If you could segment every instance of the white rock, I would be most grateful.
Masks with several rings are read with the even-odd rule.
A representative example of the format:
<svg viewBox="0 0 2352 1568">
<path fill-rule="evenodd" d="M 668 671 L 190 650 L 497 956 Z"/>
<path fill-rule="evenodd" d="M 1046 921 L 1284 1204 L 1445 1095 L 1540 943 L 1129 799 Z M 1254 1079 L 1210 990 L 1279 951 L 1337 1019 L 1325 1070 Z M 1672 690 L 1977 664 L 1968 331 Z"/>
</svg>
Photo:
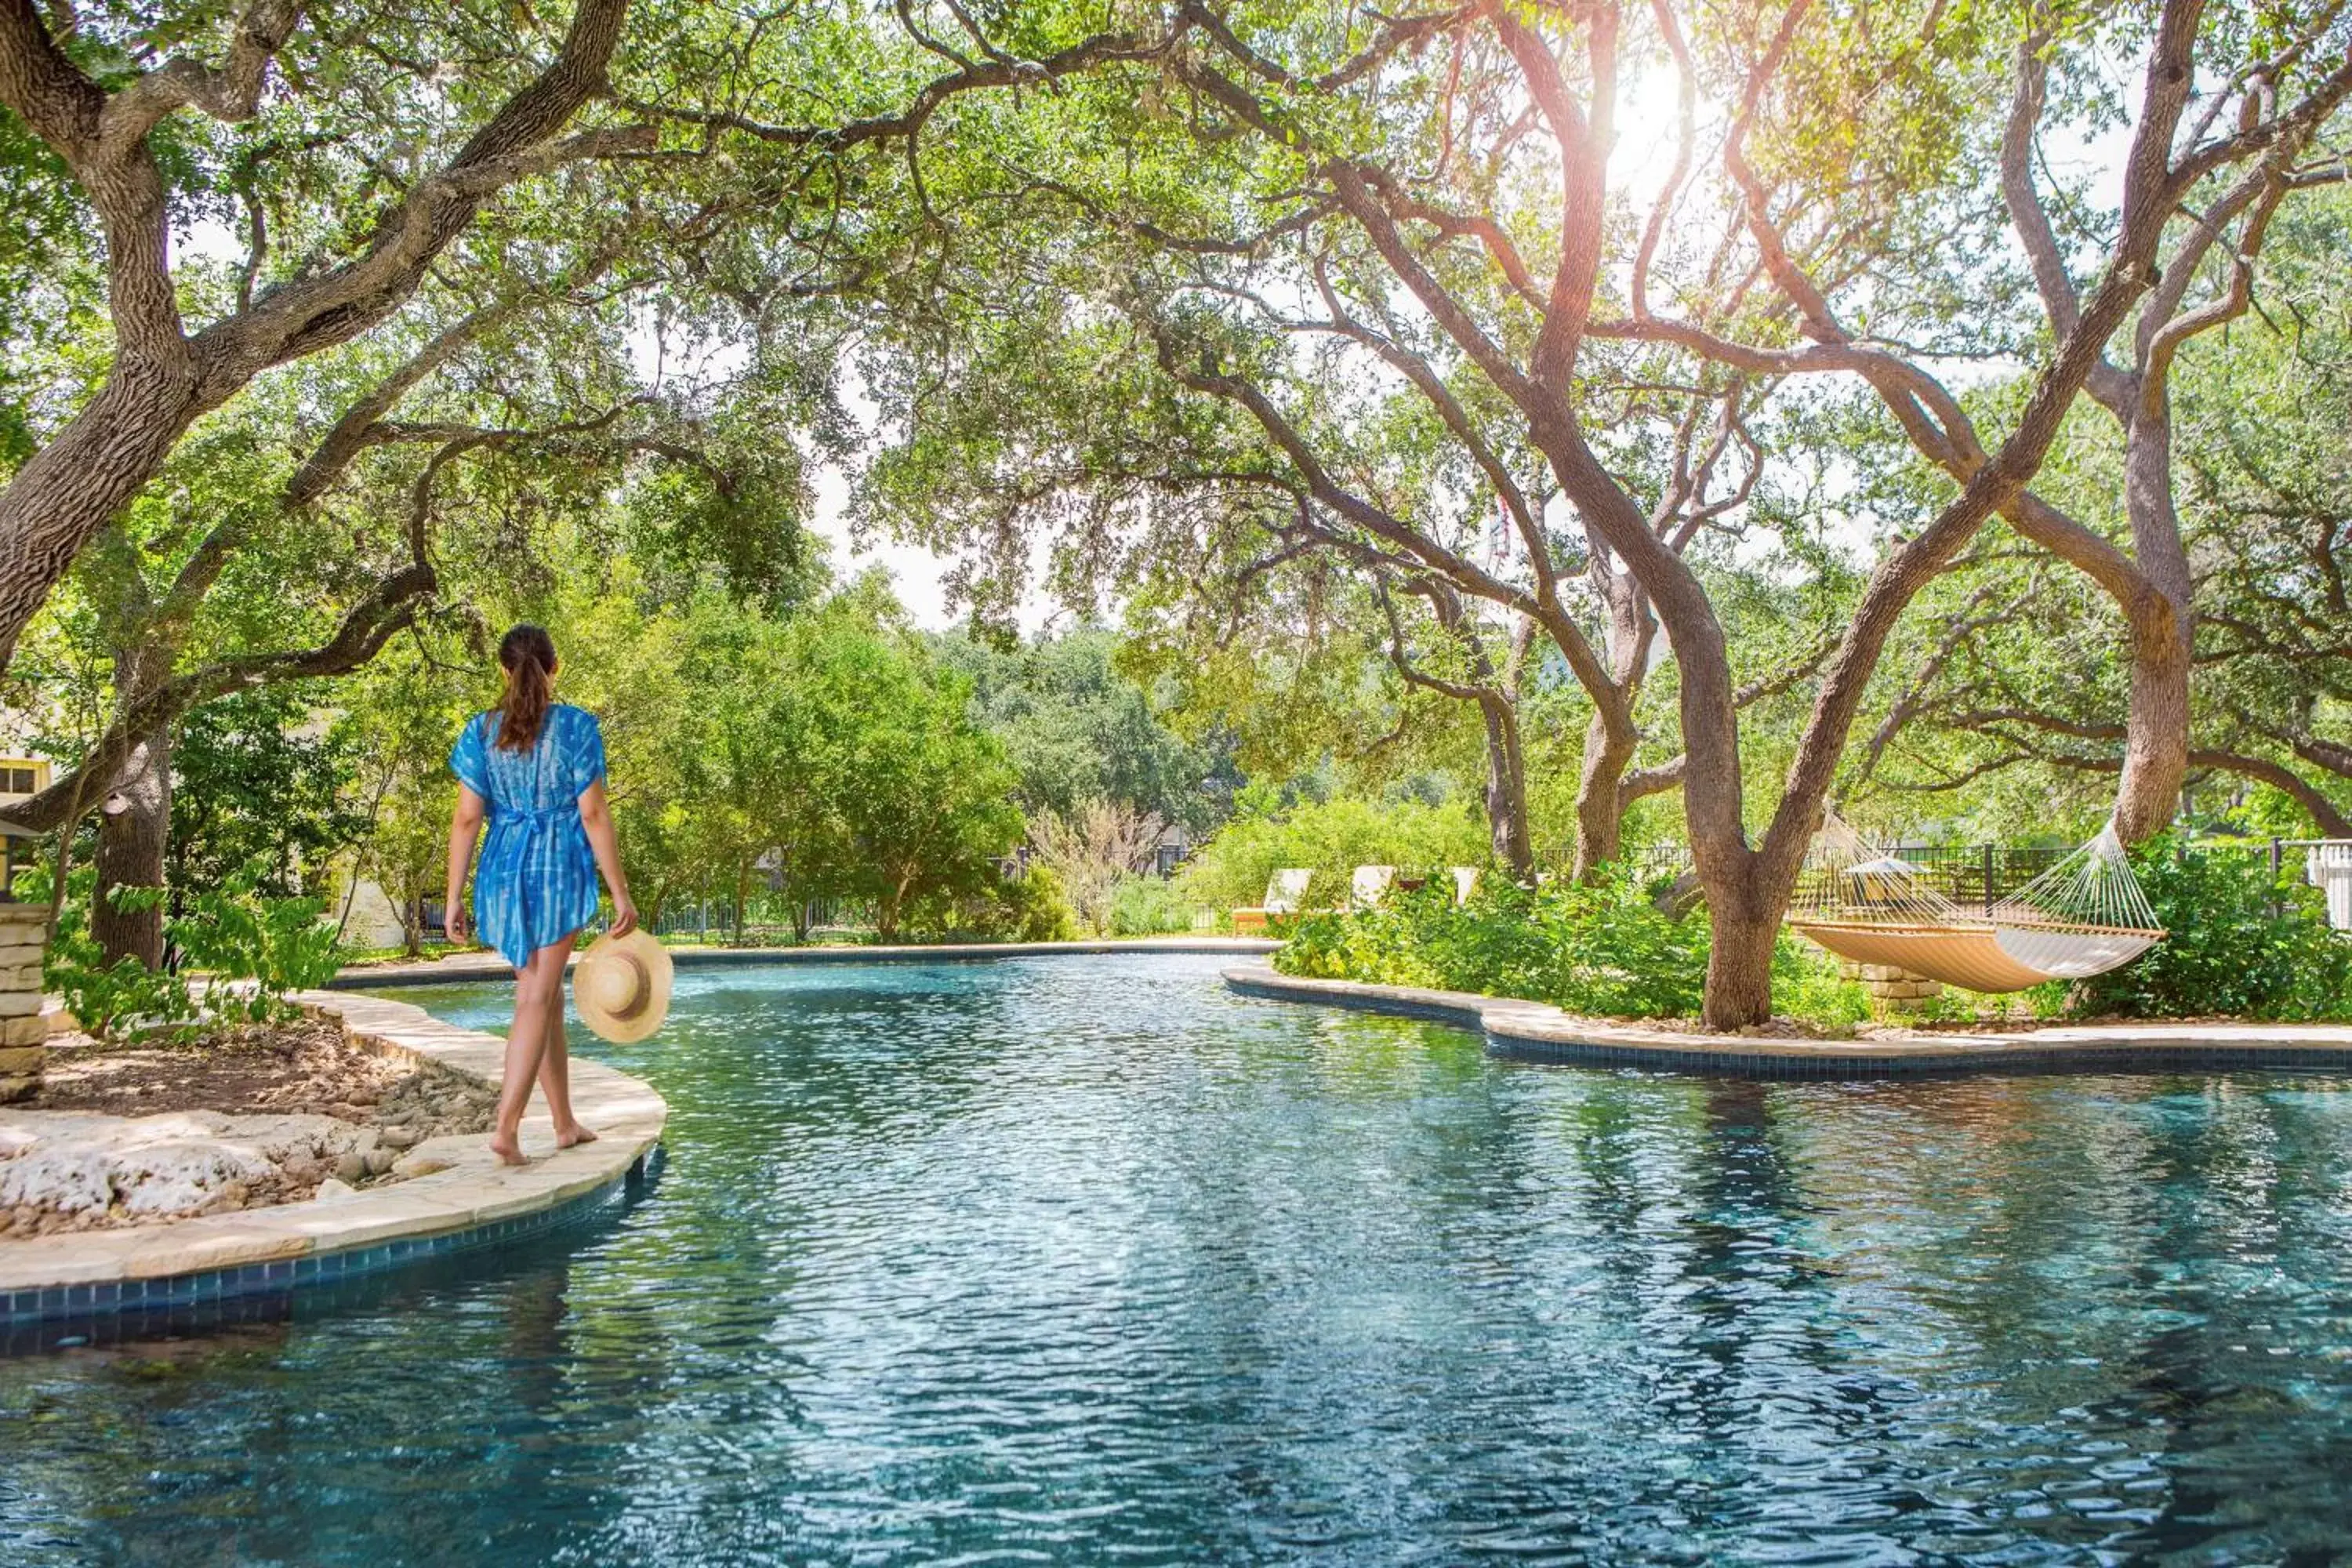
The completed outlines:
<svg viewBox="0 0 2352 1568">
<path fill-rule="evenodd" d="M 321 1183 L 312 1199 L 314 1203 L 325 1204 L 347 1200 L 359 1195 L 355 1188 L 334 1177 L 329 1177 Z"/>
<path fill-rule="evenodd" d="M 343 1153 L 376 1152 L 375 1131 L 315 1115 L 237 1116 L 198 1110 L 128 1118 L 94 1112 L 12 1111 L 0 1118 L 0 1207 L 32 1205 L 71 1213 L 101 1212 L 117 1202 L 131 1215 L 161 1216 L 222 1205 L 271 1176 L 274 1167 L 333 1168 Z"/>
<path fill-rule="evenodd" d="M 402 1157 L 391 1168 L 391 1174 L 399 1179 L 407 1179 L 430 1174 L 452 1168 L 453 1162 L 442 1154 L 418 1150 Z"/>
<path fill-rule="evenodd" d="M 200 1208 L 236 1184 L 240 1191 L 272 1175 L 272 1164 L 249 1148 L 225 1142 L 188 1141 L 144 1145 L 116 1153 L 110 1163 L 110 1175 L 126 1213 L 136 1215 L 168 1215 Z"/>
<path fill-rule="evenodd" d="M 0 1206 L 46 1207 L 70 1214 L 103 1213 L 114 1200 L 108 1152 L 88 1145 L 60 1144 L 35 1148 L 0 1165 Z"/>
</svg>

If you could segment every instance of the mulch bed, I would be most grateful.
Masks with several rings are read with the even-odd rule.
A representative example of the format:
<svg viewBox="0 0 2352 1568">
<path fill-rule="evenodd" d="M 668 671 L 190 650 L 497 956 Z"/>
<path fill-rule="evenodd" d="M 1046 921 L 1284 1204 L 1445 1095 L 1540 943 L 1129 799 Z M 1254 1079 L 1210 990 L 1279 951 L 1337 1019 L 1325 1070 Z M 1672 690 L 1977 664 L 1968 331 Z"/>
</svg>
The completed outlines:
<svg viewBox="0 0 2352 1568">
<path fill-rule="evenodd" d="M 359 1049 L 332 1024 L 306 1019 L 289 1025 L 243 1025 L 189 1045 L 111 1046 L 78 1036 L 51 1041 L 41 1090 L 32 1107 L 43 1110 L 95 1111 L 131 1117 L 198 1109 L 231 1113 L 312 1112 L 355 1121 L 372 1120 L 372 1110 L 415 1071 L 411 1064 Z"/>
</svg>

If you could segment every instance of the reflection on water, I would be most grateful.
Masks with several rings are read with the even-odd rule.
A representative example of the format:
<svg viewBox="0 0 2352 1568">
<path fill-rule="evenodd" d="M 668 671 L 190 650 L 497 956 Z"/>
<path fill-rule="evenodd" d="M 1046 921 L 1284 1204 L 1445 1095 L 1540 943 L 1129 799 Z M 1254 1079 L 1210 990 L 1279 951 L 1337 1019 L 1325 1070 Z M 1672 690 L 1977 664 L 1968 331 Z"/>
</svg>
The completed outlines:
<svg viewBox="0 0 2352 1568">
<path fill-rule="evenodd" d="M 683 973 L 674 1026 L 646 1047 L 583 1047 L 656 1080 L 673 1103 L 669 1164 L 652 1197 L 597 1228 L 193 1339 L 0 1361 L 0 1562 L 24 1563 L 1468 1562 L 2336 1561 L 2352 1489 L 2352 1098 L 2338 1080 L 2275 1074 L 1780 1085 L 1500 1064 L 1458 1030 L 1226 996 L 1209 960 L 1129 958 Z M 431 989 L 415 997 L 460 1023 L 499 1024 L 497 989 Z"/>
</svg>

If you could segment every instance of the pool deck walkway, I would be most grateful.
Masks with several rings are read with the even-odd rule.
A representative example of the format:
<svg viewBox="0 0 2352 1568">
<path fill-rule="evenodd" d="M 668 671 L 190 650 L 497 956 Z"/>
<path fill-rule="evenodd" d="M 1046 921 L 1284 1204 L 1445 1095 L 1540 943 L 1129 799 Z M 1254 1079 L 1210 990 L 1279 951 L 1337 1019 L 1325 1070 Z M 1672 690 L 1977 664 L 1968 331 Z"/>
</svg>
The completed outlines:
<svg viewBox="0 0 2352 1568">
<path fill-rule="evenodd" d="M 1580 1017 L 1546 1004 L 1479 994 L 1283 975 L 1265 966 L 1225 970 L 1224 982 L 1237 994 L 1432 1019 L 1481 1030 L 1496 1054 L 1530 1060 L 1783 1079 L 1851 1079 L 1979 1073 L 2279 1068 L 2352 1068 L 2352 1026 L 2190 1022 L 2057 1026 L 2000 1032 L 1884 1030 L 1851 1040 L 1666 1030 Z"/>
<path fill-rule="evenodd" d="M 865 945 L 853 944 L 738 948 L 681 943 L 668 948 L 674 964 L 682 968 L 742 965 L 963 962 L 1042 956 L 1139 953 L 1267 954 L 1282 946 L 1271 939 L 1216 936 L 1170 936 L 1166 937 L 1038 942 Z M 423 984 L 493 982 L 512 978 L 512 967 L 493 952 L 470 950 L 427 961 L 372 963 L 345 967 L 329 984 L 337 990 L 361 990 Z"/>
<path fill-rule="evenodd" d="M 425 1140 L 410 1152 L 447 1162 L 443 1169 L 339 1197 L 155 1224 L 0 1242 L 0 1325 L 135 1309 L 158 1310 L 284 1290 L 319 1279 L 350 1278 L 431 1255 L 516 1237 L 617 1194 L 661 1139 L 668 1108 L 650 1084 L 602 1064 L 575 1056 L 570 1071 L 574 1110 L 598 1141 L 559 1151 L 543 1108 L 526 1118 L 521 1133 L 526 1166 L 500 1165 L 478 1134 Z M 307 1011 L 338 1019 L 362 1047 L 419 1058 L 495 1084 L 501 1076 L 505 1043 L 495 1036 L 449 1026 L 407 1003 L 312 991 L 295 997 Z"/>
</svg>

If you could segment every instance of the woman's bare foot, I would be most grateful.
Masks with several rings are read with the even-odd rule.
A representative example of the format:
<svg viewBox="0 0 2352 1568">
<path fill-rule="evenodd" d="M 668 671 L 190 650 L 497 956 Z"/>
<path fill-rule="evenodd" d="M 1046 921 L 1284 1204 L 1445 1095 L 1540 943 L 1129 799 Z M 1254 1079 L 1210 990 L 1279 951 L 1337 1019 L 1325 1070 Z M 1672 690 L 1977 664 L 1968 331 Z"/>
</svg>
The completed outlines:
<svg viewBox="0 0 2352 1568">
<path fill-rule="evenodd" d="M 488 1140 L 489 1149 L 504 1165 L 523 1166 L 529 1163 L 520 1148 L 519 1136 L 513 1133 L 494 1132 Z"/>
<path fill-rule="evenodd" d="M 556 1137 L 556 1146 L 560 1149 L 597 1142 L 597 1135 L 583 1125 L 575 1122 L 570 1128 L 559 1131 Z"/>
</svg>

